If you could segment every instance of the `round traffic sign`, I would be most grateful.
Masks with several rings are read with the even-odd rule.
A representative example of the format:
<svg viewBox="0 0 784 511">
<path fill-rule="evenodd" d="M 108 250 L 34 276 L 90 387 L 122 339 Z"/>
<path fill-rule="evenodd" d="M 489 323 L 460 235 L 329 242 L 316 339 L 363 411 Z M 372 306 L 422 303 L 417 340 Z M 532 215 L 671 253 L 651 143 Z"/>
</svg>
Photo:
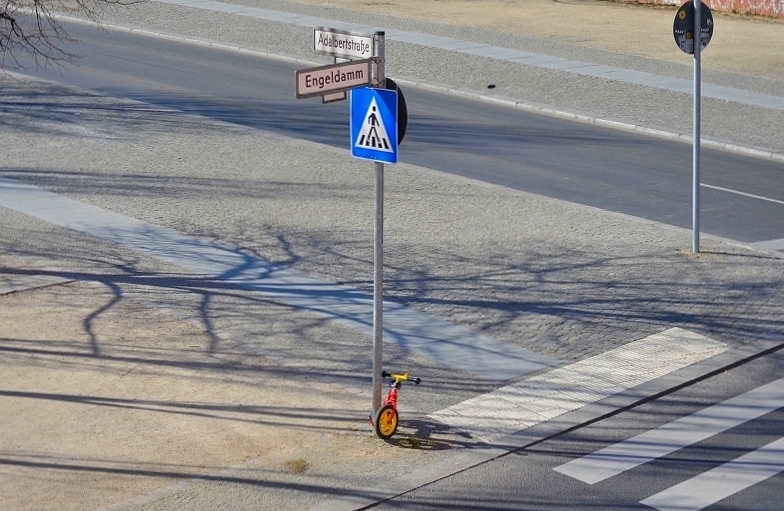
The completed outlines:
<svg viewBox="0 0 784 511">
<path fill-rule="evenodd" d="M 676 13 L 673 28 L 674 37 L 677 45 L 684 52 L 690 54 L 694 54 L 694 30 L 695 26 L 694 19 L 695 10 L 693 1 L 689 1 L 680 7 Z M 703 2 L 701 2 L 700 9 L 701 18 L 700 33 L 701 49 L 704 49 L 709 43 L 713 33 L 714 24 L 712 14 L 708 6 Z"/>
<path fill-rule="evenodd" d="M 390 78 L 386 78 L 386 89 L 397 91 L 398 95 L 397 117 L 398 129 L 398 145 L 402 142 L 406 131 L 408 118 L 407 106 L 406 101 L 401 89 L 394 80 Z"/>
</svg>

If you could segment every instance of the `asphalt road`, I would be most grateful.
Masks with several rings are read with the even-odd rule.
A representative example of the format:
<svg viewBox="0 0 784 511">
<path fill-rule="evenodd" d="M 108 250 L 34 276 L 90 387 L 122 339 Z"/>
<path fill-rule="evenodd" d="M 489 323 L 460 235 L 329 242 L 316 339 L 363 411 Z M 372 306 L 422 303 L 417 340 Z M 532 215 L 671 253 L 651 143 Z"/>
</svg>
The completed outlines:
<svg viewBox="0 0 784 511">
<path fill-rule="evenodd" d="M 409 110 L 409 127 L 400 151 L 401 161 L 551 197 L 684 227 L 692 228 L 691 145 L 531 113 L 407 86 L 404 90 Z M 64 83 L 342 148 L 349 148 L 347 101 L 323 105 L 319 99 L 295 100 L 294 82 L 296 64 L 246 54 L 117 31 L 103 31 L 87 25 L 67 24 L 67 30 L 80 44 L 68 48 L 84 56 L 74 65 L 43 70 L 29 69 L 23 72 Z M 784 238 L 784 164 L 703 148 L 701 231 L 748 243 Z"/>
<path fill-rule="evenodd" d="M 453 475 L 371 508 L 379 510 L 506 510 L 551 511 L 567 509 L 594 510 L 632 510 L 695 511 L 699 510 L 780 511 L 784 492 L 784 378 L 784 356 L 779 353 L 757 360 L 612 417 Z M 632 458 L 657 449 L 673 451 L 624 471 L 606 472 L 608 462 L 626 464 Z M 622 444 L 614 455 L 604 451 L 603 456 L 586 463 L 585 456 L 642 434 L 636 445 Z M 578 468 L 566 464 L 576 460 L 586 464 Z M 713 429 L 721 431 L 714 435 L 707 432 Z"/>
</svg>

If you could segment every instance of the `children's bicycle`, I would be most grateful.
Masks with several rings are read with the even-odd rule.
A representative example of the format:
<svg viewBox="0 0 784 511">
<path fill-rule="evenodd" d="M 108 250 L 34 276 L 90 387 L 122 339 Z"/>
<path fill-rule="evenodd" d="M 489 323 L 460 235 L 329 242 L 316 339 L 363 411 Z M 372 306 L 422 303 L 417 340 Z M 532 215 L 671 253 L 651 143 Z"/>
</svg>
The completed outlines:
<svg viewBox="0 0 784 511">
<path fill-rule="evenodd" d="M 385 440 L 391 438 L 397 430 L 398 422 L 397 400 L 399 391 L 404 381 L 412 381 L 418 386 L 421 382 L 421 378 L 412 378 L 406 373 L 394 374 L 382 371 L 381 378 L 390 378 L 392 382 L 390 389 L 381 407 L 375 414 L 371 422 L 378 437 Z"/>
</svg>

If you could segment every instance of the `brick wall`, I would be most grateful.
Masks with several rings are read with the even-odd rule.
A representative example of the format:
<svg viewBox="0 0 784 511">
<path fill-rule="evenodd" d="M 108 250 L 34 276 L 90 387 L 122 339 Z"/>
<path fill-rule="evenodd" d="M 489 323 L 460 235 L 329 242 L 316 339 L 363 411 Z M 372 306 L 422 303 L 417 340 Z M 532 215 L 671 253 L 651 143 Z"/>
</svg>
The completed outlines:
<svg viewBox="0 0 784 511">
<path fill-rule="evenodd" d="M 769 16 L 784 19 L 784 0 L 702 0 L 714 11 L 719 11 L 743 13 L 755 14 Z M 633 3 L 649 3 L 671 5 L 680 5 L 686 2 L 682 0 L 620 0 L 618 1 Z"/>
</svg>

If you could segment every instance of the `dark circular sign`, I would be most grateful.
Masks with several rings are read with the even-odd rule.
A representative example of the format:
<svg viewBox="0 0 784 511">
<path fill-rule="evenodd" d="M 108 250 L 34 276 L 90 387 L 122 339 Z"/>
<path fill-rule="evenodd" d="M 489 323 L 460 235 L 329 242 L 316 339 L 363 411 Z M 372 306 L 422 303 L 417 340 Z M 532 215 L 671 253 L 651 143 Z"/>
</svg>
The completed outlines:
<svg viewBox="0 0 784 511">
<path fill-rule="evenodd" d="M 694 3 L 689 1 L 680 7 L 676 13 L 673 28 L 674 38 L 679 48 L 686 53 L 690 54 L 694 54 L 694 31 L 695 25 L 694 20 L 695 14 Z M 705 48 L 709 43 L 713 33 L 714 24 L 712 14 L 708 6 L 703 2 L 700 3 L 701 25 L 700 32 L 701 50 Z"/>
<path fill-rule="evenodd" d="M 398 145 L 402 142 L 406 131 L 408 118 L 407 105 L 402 91 L 395 81 L 390 78 L 386 78 L 386 89 L 397 91 L 398 95 L 397 117 L 398 129 Z"/>
</svg>

